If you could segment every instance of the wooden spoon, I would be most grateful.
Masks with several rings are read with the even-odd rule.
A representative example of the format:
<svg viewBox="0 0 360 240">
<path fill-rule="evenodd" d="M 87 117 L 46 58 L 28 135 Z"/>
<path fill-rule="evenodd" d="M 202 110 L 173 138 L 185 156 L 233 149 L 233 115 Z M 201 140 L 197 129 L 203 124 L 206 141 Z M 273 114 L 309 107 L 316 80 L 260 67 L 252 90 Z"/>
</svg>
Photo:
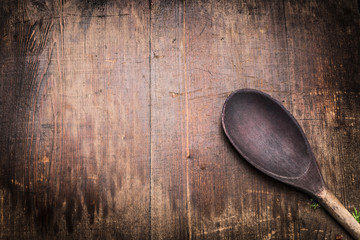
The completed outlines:
<svg viewBox="0 0 360 240">
<path fill-rule="evenodd" d="M 236 149 L 248 162 L 261 171 L 273 178 L 302 190 L 306 192 L 319 201 L 338 222 L 356 239 L 360 239 L 360 225 L 339 201 L 329 190 L 326 186 L 308 141 L 304 133 L 295 118 L 277 101 L 265 93 L 256 90 L 248 89 L 242 89 L 234 92 L 225 101 L 222 113 L 222 124 L 225 132 L 230 141 Z"/>
</svg>

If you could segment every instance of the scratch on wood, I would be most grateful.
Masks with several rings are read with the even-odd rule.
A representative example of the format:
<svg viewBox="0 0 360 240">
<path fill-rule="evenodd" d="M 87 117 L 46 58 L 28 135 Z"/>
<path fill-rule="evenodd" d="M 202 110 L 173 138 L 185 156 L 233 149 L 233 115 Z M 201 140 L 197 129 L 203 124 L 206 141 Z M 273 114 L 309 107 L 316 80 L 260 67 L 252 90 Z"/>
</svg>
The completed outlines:
<svg viewBox="0 0 360 240">
<path fill-rule="evenodd" d="M 185 93 L 170 92 L 169 92 L 170 96 L 174 98 L 177 97 L 184 95 Z"/>
<path fill-rule="evenodd" d="M 165 57 L 162 55 L 158 55 L 155 53 L 154 54 L 154 58 L 156 59 L 160 59 Z"/>
<path fill-rule="evenodd" d="M 47 156 L 43 156 L 45 157 L 39 159 L 38 161 L 41 163 L 49 163 L 50 161 L 48 157 Z"/>
<path fill-rule="evenodd" d="M 202 88 L 192 91 L 178 92 L 169 91 L 169 95 L 174 98 L 176 97 L 183 96 L 186 94 L 188 94 L 186 95 L 196 93 L 202 90 Z"/>
<path fill-rule="evenodd" d="M 184 79 L 185 85 L 184 83 L 185 93 L 186 115 L 186 181 L 187 201 L 186 199 L 187 204 L 188 226 L 189 240 L 193 239 L 192 238 L 192 234 L 191 225 L 192 224 L 191 217 L 190 187 L 189 180 L 189 163 L 190 159 L 189 140 L 189 116 L 188 95 L 187 75 L 186 50 L 186 1 L 184 0 L 183 3 L 183 48 L 182 48 L 184 59 Z"/>
<path fill-rule="evenodd" d="M 222 227 L 214 229 L 210 231 L 199 231 L 199 229 L 196 235 L 198 236 L 205 235 L 207 235 L 213 233 L 217 233 L 227 230 L 234 228 L 232 226 L 228 226 L 226 227 Z"/>
<path fill-rule="evenodd" d="M 257 190 L 249 189 L 245 192 L 249 193 L 264 194 L 270 195 L 274 195 L 274 193 L 272 192 L 265 191 L 261 190 Z"/>
</svg>

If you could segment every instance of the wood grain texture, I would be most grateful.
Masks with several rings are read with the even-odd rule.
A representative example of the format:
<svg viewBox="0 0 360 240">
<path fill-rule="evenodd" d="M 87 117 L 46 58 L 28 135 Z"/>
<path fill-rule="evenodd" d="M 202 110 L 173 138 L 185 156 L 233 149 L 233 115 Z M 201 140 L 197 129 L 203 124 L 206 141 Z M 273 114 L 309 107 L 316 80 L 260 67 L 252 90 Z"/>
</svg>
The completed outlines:
<svg viewBox="0 0 360 240">
<path fill-rule="evenodd" d="M 186 90 L 185 76 L 184 31 L 184 6 L 182 2 L 172 1 L 152 1 L 151 7 L 151 130 L 151 239 L 187 239 L 189 235 L 188 227 L 190 223 L 188 214 L 190 206 L 188 202 L 188 186 L 187 181 L 188 177 L 187 164 L 187 103 L 184 97 Z"/>
<path fill-rule="evenodd" d="M 150 151 L 149 132 L 150 119 L 148 102 L 150 93 L 148 88 L 149 74 L 148 46 L 149 30 L 149 7 L 141 3 L 119 3 L 104 1 L 90 1 L 86 3 L 74 1 L 21 1 L 17 3 L 10 1 L 3 4 L 2 11 L 10 15 L 2 29 L 2 49 L 6 50 L 2 59 L 1 94 L 2 98 L 1 159 L 1 229 L 0 238 L 27 238 L 34 239 L 41 236 L 64 238 L 106 238 L 139 239 L 148 236 L 150 229 L 149 197 L 150 185 L 149 155 Z"/>
<path fill-rule="evenodd" d="M 223 103 L 230 92 L 239 88 L 256 88 L 269 94 L 284 104 L 299 122 L 308 138 L 328 187 L 350 211 L 355 207 L 360 208 L 360 150 L 359 25 L 359 9 L 356 1 L 348 0 L 323 2 L 319 0 L 305 1 L 282 0 L 276 1 L 253 0 L 229 1 L 182 1 L 44 0 L 28 0 L 22 1 L 0 0 L 0 239 L 77 239 L 81 238 L 112 239 L 335 239 L 338 234 L 344 239 L 352 239 L 323 209 L 310 209 L 308 196 L 263 175 L 243 160 L 232 148 L 221 129 L 220 116 Z"/>
<path fill-rule="evenodd" d="M 293 102 L 293 114 L 302 126 L 308 138 L 321 169 L 325 182 L 330 190 L 335 194 L 348 210 L 353 211 L 353 207 L 359 206 L 359 197 L 355 196 L 360 186 L 359 172 L 359 129 L 358 125 L 359 113 L 359 69 L 354 66 L 359 64 L 359 12 L 355 2 L 331 2 L 327 4 L 320 2 L 301 2 L 289 1 L 285 3 L 287 24 L 289 57 Z M 304 239 L 310 238 L 331 239 L 338 235 L 349 236 L 336 224 L 329 226 L 331 219 L 323 220 L 329 216 L 323 212 L 315 216 L 309 215 L 309 209 L 305 207 L 308 202 L 301 200 L 297 204 L 305 211 L 299 211 L 299 218 L 311 220 L 313 224 L 305 226 L 303 219 L 299 224 L 300 232 L 299 238 Z"/>
</svg>

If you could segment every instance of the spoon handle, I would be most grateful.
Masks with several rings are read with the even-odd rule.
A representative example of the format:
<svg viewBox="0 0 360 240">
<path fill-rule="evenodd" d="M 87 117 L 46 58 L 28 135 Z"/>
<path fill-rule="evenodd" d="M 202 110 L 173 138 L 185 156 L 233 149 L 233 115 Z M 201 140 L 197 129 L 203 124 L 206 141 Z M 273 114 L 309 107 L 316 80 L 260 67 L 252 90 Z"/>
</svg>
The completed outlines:
<svg viewBox="0 0 360 240">
<path fill-rule="evenodd" d="M 360 225 L 350 213 L 341 203 L 331 191 L 326 188 L 325 188 L 319 193 L 318 193 L 316 197 L 323 207 L 342 225 L 356 240 L 360 240 Z"/>
</svg>

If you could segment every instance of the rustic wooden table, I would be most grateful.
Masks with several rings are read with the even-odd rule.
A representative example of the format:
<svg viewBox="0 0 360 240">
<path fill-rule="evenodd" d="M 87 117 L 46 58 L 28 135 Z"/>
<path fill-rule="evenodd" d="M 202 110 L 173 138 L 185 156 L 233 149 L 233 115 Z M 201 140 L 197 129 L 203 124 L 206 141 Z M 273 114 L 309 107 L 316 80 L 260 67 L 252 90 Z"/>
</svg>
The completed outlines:
<svg viewBox="0 0 360 240">
<path fill-rule="evenodd" d="M 310 209 L 310 197 L 268 177 L 253 168 L 236 153 L 224 135 L 220 122 L 222 104 L 231 91 L 240 88 L 255 88 L 268 93 L 280 101 L 291 111 L 306 133 L 327 184 L 348 210 L 360 209 L 360 138 L 359 9 L 356 0 L 268 1 L 263 0 L 219 1 L 182 1 L 40 0 L 1 0 L 0 17 L 0 239 L 37 239 L 41 238 L 78 239 L 290 239 L 352 239 L 322 208 Z"/>
</svg>

